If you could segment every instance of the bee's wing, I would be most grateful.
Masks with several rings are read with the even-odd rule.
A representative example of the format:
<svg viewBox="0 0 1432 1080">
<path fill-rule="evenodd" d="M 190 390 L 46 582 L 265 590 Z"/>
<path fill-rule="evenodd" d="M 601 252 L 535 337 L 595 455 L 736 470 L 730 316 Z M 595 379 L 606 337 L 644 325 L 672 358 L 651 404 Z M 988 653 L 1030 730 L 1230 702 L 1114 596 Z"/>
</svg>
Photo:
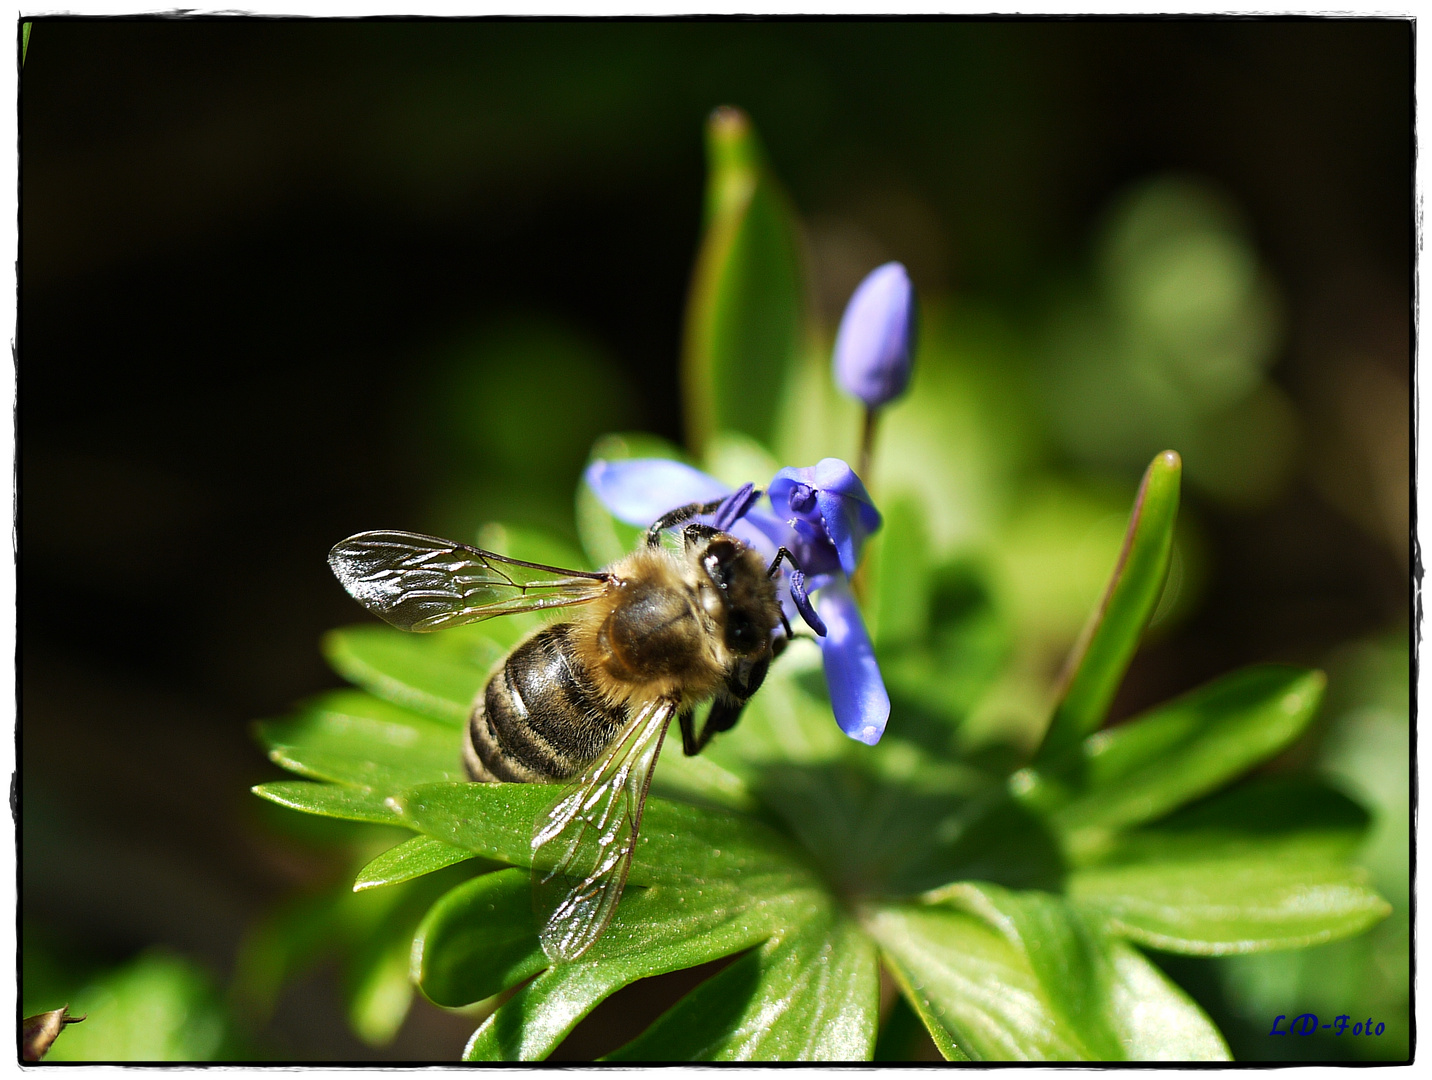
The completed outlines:
<svg viewBox="0 0 1432 1080">
<path fill-rule="evenodd" d="M 336 545 L 329 553 L 328 564 L 348 592 L 369 610 L 401 630 L 426 632 L 506 614 L 579 604 L 603 594 L 613 578 L 608 573 L 570 570 L 510 559 L 476 548 L 433 537 L 401 531 L 373 531 L 354 535 Z"/>
<path fill-rule="evenodd" d="M 675 701 L 657 700 L 638 709 L 608 750 L 570 785 L 537 824 L 532 841 L 534 901 L 539 917 L 546 919 L 538 934 L 545 953 L 555 961 L 576 960 L 596 941 L 611 919 L 626 882 L 649 784 L 666 729 L 677 709 Z"/>
</svg>

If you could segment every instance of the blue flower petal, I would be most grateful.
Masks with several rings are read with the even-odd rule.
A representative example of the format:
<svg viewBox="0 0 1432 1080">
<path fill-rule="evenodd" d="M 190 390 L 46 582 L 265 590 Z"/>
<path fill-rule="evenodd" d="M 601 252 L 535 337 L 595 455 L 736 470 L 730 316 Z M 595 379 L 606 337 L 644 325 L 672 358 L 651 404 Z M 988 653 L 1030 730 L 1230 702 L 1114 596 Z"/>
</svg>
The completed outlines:
<svg viewBox="0 0 1432 1080">
<path fill-rule="evenodd" d="M 759 498 L 759 494 L 751 483 L 747 483 L 725 499 L 714 515 L 712 521 L 713 527 L 728 532 L 734 524 L 745 516 Z"/>
<path fill-rule="evenodd" d="M 855 572 L 864 542 L 881 525 L 881 518 L 863 484 L 847 463 L 837 458 L 826 458 L 814 467 L 816 498 L 825 527 L 840 557 L 841 568 L 849 575 Z"/>
<path fill-rule="evenodd" d="M 813 521 L 819 521 L 818 507 L 807 502 L 801 489 L 811 489 L 815 487 L 815 467 L 787 467 L 779 470 L 767 488 L 773 511 L 780 517 L 784 518 L 791 514 Z"/>
<path fill-rule="evenodd" d="M 709 502 L 729 494 L 730 489 L 713 478 L 683 463 L 665 459 L 629 459 L 617 461 L 593 461 L 583 475 L 586 483 L 615 517 L 629 524 L 647 526 L 672 509 L 695 502 Z"/>
<path fill-rule="evenodd" d="M 866 628 L 846 582 L 838 576 L 821 589 L 817 602 L 818 611 L 827 628 L 827 635 L 820 641 L 826 679 L 836 721 L 846 735 L 869 745 L 877 743 L 882 735 L 889 717 L 890 703 Z"/>
</svg>

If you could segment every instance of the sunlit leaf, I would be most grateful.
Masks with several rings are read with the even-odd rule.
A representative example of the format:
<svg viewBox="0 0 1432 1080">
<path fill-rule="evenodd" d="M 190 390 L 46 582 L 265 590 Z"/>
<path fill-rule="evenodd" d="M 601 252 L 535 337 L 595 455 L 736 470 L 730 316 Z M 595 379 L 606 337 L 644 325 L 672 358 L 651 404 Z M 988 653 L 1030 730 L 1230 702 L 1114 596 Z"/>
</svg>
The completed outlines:
<svg viewBox="0 0 1432 1080">
<path fill-rule="evenodd" d="M 798 229 L 791 206 L 767 168 L 749 117 L 734 108 L 716 110 L 708 125 L 709 175 L 706 200 L 706 230 L 695 268 L 687 310 L 683 356 L 683 383 L 689 446 L 700 450 L 716 431 L 726 429 L 743 433 L 772 447 L 782 401 L 790 389 L 805 337 L 804 274 Z"/>
<path fill-rule="evenodd" d="M 810 922 L 742 957 L 698 987 L 664 1015 L 647 1032 L 604 1060 L 616 1061 L 869 1061 L 874 1045 L 879 996 L 877 960 L 873 943 L 859 929 L 833 913 L 831 918 Z"/>
<path fill-rule="evenodd" d="M 463 778 L 459 735 L 450 724 L 432 720 L 359 692 L 340 691 L 309 702 L 292 717 L 258 723 L 259 738 L 269 747 L 271 760 L 301 775 L 391 793 L 425 782 Z"/>
<path fill-rule="evenodd" d="M 1083 1034 L 1052 1009 L 1027 954 L 980 918 L 948 907 L 887 905 L 875 908 L 863 922 L 891 964 L 916 995 L 913 1003 L 927 1022 L 938 1047 L 952 1044 L 975 1060 L 1090 1060 L 1100 1055 L 1090 1053 Z"/>
<path fill-rule="evenodd" d="M 1059 700 L 1040 753 L 1042 759 L 1064 751 L 1101 725 L 1145 628 L 1158 603 L 1168 570 L 1179 501 L 1180 457 L 1170 450 L 1156 457 L 1146 471 L 1135 501 L 1123 547 L 1104 595 L 1071 654 Z"/>
<path fill-rule="evenodd" d="M 741 888 L 724 885 L 708 891 L 677 887 L 629 888 L 608 930 L 581 960 L 552 967 L 522 988 L 478 1029 L 463 1055 L 465 1060 L 540 1060 L 546 1057 L 590 1010 L 615 991 L 637 979 L 694 966 L 747 949 L 786 929 L 819 918 L 826 902 L 817 892 L 795 889 L 758 897 Z"/>
<path fill-rule="evenodd" d="M 454 650 L 459 639 L 470 640 L 456 630 L 430 635 L 404 633 L 384 626 L 366 625 L 331 631 L 323 640 L 324 653 L 330 664 L 341 675 L 381 698 L 428 717 L 458 725 L 466 722 L 477 693 L 482 689 L 492 666 L 502 657 L 504 650 L 487 640 L 487 648 L 466 659 Z"/>
<path fill-rule="evenodd" d="M 377 887 L 396 884 L 443 869 L 449 866 L 476 858 L 472 851 L 421 835 L 404 841 L 373 859 L 358 874 L 352 888 L 355 892 Z"/>
<path fill-rule="evenodd" d="M 1391 907 L 1367 885 L 1366 871 L 1288 846 L 1282 850 L 1268 844 L 1262 849 L 1222 858 L 1190 856 L 1176 861 L 1149 861 L 1093 867 L 1073 872 L 1068 881 L 1068 897 L 1082 909 L 1104 919 L 1114 931 L 1138 943 L 1163 950 L 1204 955 L 1221 955 L 1319 944 L 1360 932 L 1385 917 Z"/>
<path fill-rule="evenodd" d="M 1227 1050 L 1208 1018 L 1130 947 L 1112 938 L 1058 897 L 1045 892 L 1013 892 L 984 883 L 956 884 L 927 897 L 925 907 L 883 908 L 873 915 L 872 930 L 901 976 L 902 986 L 946 1056 L 956 1046 L 985 1061 L 1038 1058 L 1064 1060 L 1226 1060 Z"/>
<path fill-rule="evenodd" d="M 274 803 L 308 813 L 348 820 L 397 825 L 402 823 L 396 812 L 384 802 L 385 795 L 364 789 L 332 784 L 303 781 L 277 781 L 253 787 L 253 793 Z"/>
<path fill-rule="evenodd" d="M 1229 1049 L 1218 1029 L 1199 1006 L 1135 949 L 1119 940 L 1107 944 L 1113 967 L 1109 990 L 1110 1020 L 1129 1061 L 1231 1061 Z"/>
<path fill-rule="evenodd" d="M 719 810 L 648 798 L 628 882 L 635 885 L 667 884 L 685 886 L 713 883 L 763 891 L 809 884 L 811 874 L 798 850 L 770 827 L 751 818 Z M 404 823 L 434 837 L 496 860 L 519 866 L 531 866 L 533 823 L 548 810 L 561 791 L 555 784 L 429 784 L 410 790 L 396 800 Z"/>
<path fill-rule="evenodd" d="M 1045 809 L 1053 822 L 1065 832 L 1133 825 L 1154 819 L 1219 787 L 1288 745 L 1306 726 L 1316 710 L 1326 678 L 1320 672 L 1268 664 L 1230 674 L 1127 723 L 1093 734 L 1063 760 L 1016 774 L 1011 787 L 1028 803 Z"/>
</svg>

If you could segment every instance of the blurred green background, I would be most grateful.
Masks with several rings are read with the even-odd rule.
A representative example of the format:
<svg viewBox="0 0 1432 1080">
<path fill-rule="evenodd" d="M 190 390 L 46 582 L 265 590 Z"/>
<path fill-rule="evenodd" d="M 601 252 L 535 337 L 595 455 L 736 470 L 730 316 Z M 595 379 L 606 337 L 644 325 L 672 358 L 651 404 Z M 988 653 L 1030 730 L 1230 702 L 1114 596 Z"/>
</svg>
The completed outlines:
<svg viewBox="0 0 1432 1080">
<path fill-rule="evenodd" d="M 390 1043 L 365 1044 L 345 1024 L 341 967 L 316 961 L 271 1001 L 235 973 L 240 941 L 262 917 L 342 881 L 356 852 L 383 839 L 275 810 L 247 790 L 280 774 L 251 741 L 248 722 L 337 683 L 315 648 L 323 629 L 361 618 L 323 562 L 331 543 L 362 528 L 399 527 L 469 539 L 496 518 L 574 538 L 572 492 L 593 438 L 618 429 L 682 438 L 677 361 L 687 284 L 700 233 L 705 116 L 724 102 L 748 109 L 805 224 L 815 304 L 828 334 L 862 274 L 892 257 L 906 263 L 923 301 L 922 345 L 912 392 L 885 420 L 873 484 L 888 510 L 910 489 L 935 494 L 930 548 L 987 571 L 1014 623 L 1015 659 L 1001 690 L 961 734 L 970 745 L 1039 724 L 1047 687 L 1113 560 L 1140 467 L 1164 447 L 1184 454 L 1187 485 L 1174 566 L 1160 614 L 1114 708 L 1118 719 L 1244 663 L 1272 660 L 1327 666 L 1332 681 L 1321 721 L 1274 768 L 1322 771 L 1377 815 L 1364 860 L 1397 913 L 1367 936 L 1314 951 L 1166 964 L 1224 1028 L 1237 1057 L 1401 1057 L 1407 1050 L 1409 435 L 1412 219 L 1411 26 L 1405 21 L 879 23 L 36 21 L 21 85 L 20 579 L 23 995 L 26 1012 L 69 1003 L 96 1019 L 65 1031 L 52 1056 L 454 1059 L 475 1022 L 419 1002 Z M 1337 1009 L 1390 1021 L 1385 1039 L 1268 1039 L 1271 1016 Z M 143 1035 L 102 1029 L 105 1001 L 147 1017 Z M 639 988 L 583 1025 L 610 1025 L 641 1004 Z M 370 913 L 342 913 L 357 938 Z"/>
</svg>

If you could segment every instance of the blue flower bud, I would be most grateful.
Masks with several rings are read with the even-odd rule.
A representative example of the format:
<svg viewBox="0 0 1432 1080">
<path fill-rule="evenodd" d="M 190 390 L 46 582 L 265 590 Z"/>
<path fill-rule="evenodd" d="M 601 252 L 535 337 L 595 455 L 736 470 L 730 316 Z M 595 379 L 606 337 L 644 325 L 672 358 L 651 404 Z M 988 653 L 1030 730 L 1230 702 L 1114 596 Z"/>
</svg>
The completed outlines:
<svg viewBox="0 0 1432 1080">
<path fill-rule="evenodd" d="M 855 290 L 843 314 L 834 349 L 834 377 L 842 389 L 874 409 L 901 395 L 908 385 L 916 336 L 916 305 L 914 292 L 904 265 L 892 261 L 872 271 Z"/>
</svg>

